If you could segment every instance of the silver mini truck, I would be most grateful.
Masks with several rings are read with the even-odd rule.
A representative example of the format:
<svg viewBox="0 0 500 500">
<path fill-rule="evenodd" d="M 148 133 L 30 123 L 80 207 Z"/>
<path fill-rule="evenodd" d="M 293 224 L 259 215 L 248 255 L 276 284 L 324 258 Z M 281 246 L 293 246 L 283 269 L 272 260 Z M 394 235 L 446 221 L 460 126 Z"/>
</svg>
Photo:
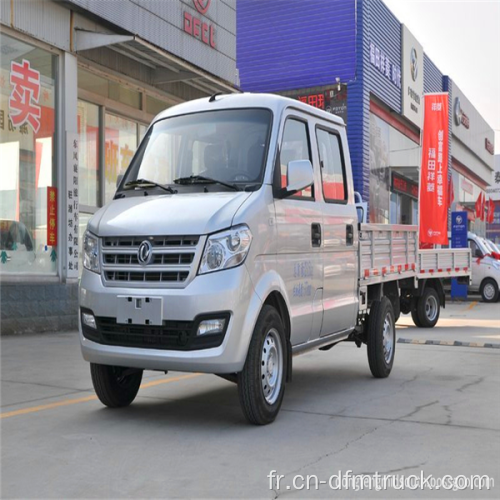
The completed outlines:
<svg viewBox="0 0 500 500">
<path fill-rule="evenodd" d="M 250 423 L 267 424 L 275 420 L 283 399 L 286 382 L 292 379 L 292 356 L 317 348 L 326 350 L 341 341 L 351 341 L 359 347 L 366 343 L 370 370 L 375 377 L 387 377 L 392 369 L 396 344 L 395 323 L 401 312 L 414 313 L 420 326 L 434 327 L 445 299 L 440 278 L 454 276 L 470 279 L 470 254 L 468 249 L 418 252 L 417 227 L 359 224 L 350 162 L 345 127 L 342 119 L 296 101 L 273 95 L 242 94 L 213 96 L 172 107 L 155 118 L 119 185 L 113 201 L 98 211 L 88 224 L 83 243 L 84 269 L 80 286 L 80 338 L 83 357 L 90 362 L 93 385 L 100 400 L 109 407 L 129 406 L 137 394 L 144 370 L 199 372 L 217 374 L 237 384 L 242 410 Z M 442 262 L 454 260 L 446 269 Z"/>
</svg>

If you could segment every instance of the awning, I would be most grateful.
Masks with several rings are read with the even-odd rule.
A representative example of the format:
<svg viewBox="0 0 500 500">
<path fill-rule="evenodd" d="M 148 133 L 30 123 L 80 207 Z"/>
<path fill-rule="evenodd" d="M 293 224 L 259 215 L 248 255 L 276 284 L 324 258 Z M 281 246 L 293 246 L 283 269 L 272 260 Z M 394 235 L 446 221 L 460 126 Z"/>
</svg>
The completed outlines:
<svg viewBox="0 0 500 500">
<path fill-rule="evenodd" d="M 75 29 L 75 52 L 78 53 L 100 47 L 106 47 L 154 70 L 152 84 L 156 86 L 168 83 L 183 82 L 208 94 L 212 94 L 216 92 L 231 93 L 239 92 L 234 87 L 224 81 L 170 53 L 153 45 L 137 36 L 100 33 Z"/>
</svg>

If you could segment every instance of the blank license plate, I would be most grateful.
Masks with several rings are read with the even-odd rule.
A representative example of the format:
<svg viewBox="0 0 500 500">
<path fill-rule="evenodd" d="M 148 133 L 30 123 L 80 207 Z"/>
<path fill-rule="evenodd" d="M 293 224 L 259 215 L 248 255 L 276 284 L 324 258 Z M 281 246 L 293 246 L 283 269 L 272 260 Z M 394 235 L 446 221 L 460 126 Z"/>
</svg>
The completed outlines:
<svg viewBox="0 0 500 500">
<path fill-rule="evenodd" d="M 124 324 L 149 325 L 154 325 L 161 326 L 163 322 L 163 297 L 125 296 L 118 296 L 118 304 L 117 323 Z"/>
</svg>

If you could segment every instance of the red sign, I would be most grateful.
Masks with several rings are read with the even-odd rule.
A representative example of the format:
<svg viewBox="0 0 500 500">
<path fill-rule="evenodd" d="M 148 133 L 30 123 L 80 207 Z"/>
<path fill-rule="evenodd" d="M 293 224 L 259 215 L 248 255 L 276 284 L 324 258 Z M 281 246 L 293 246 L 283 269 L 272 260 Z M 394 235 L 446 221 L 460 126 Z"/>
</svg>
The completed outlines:
<svg viewBox="0 0 500 500">
<path fill-rule="evenodd" d="M 199 39 L 204 43 L 215 49 L 215 29 L 213 24 L 208 23 L 197 17 L 185 11 L 184 14 L 184 31 L 194 37 Z M 205 16 L 210 6 L 211 0 L 193 0 L 195 8 L 201 15 Z"/>
<path fill-rule="evenodd" d="M 397 174 L 394 171 L 392 174 L 392 185 L 393 191 L 395 191 L 409 195 L 415 198 L 418 198 L 418 184 Z"/>
<path fill-rule="evenodd" d="M 420 194 L 420 221 L 419 238 L 421 243 L 442 244 L 448 244 L 447 228 L 448 212 L 448 139 L 449 135 L 448 118 L 448 93 L 430 94 L 424 96 L 424 116 Z"/>
<path fill-rule="evenodd" d="M 57 210 L 57 187 L 47 187 L 47 246 L 57 246 L 57 232 L 58 227 Z"/>
<path fill-rule="evenodd" d="M 298 100 L 305 103 L 317 108 L 324 110 L 325 108 L 325 98 L 324 93 L 318 93 L 320 94 L 316 94 L 302 95 L 298 96 Z"/>
<path fill-rule="evenodd" d="M 489 138 L 485 138 L 485 149 L 492 155 L 494 155 L 494 147 L 492 143 L 487 139 Z"/>
<path fill-rule="evenodd" d="M 30 62 L 24 59 L 21 64 L 11 61 L 10 82 L 13 88 L 10 95 L 9 102 L 10 118 L 14 126 L 21 126 L 26 123 L 29 123 L 35 132 L 38 132 L 40 125 L 41 109 L 38 105 L 40 94 L 40 73 L 30 67 Z"/>
</svg>

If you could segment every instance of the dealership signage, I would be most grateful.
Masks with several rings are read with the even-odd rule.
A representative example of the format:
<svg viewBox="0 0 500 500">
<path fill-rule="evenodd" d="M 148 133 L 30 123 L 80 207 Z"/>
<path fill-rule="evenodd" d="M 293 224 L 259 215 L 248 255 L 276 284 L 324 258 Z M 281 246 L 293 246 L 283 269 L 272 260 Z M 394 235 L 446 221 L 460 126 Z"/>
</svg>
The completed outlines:
<svg viewBox="0 0 500 500">
<path fill-rule="evenodd" d="M 401 68 L 392 61 L 390 59 L 388 55 L 375 44 L 372 42 L 370 42 L 370 63 L 383 75 L 393 83 L 396 87 L 401 88 Z"/>
<path fill-rule="evenodd" d="M 340 91 L 337 84 L 333 87 L 319 90 L 306 89 L 282 93 L 286 96 L 300 101 L 322 110 L 340 117 L 347 123 L 347 86 L 343 85 L 340 85 Z"/>
<path fill-rule="evenodd" d="M 460 97 L 456 97 L 454 103 L 454 107 L 453 111 L 455 124 L 458 126 L 462 125 L 467 129 L 471 128 L 470 127 L 470 120 L 468 116 L 463 110 L 461 107 Z"/>
<path fill-rule="evenodd" d="M 184 11 L 184 31 L 190 35 L 200 40 L 205 44 L 215 49 L 216 46 L 215 41 L 215 29 L 214 24 L 209 22 L 206 17 L 205 17 L 210 6 L 212 0 L 193 0 L 194 5 L 199 15 L 193 15 L 186 11 Z"/>
<path fill-rule="evenodd" d="M 392 172 L 392 191 L 408 195 L 416 199 L 418 198 L 418 183 L 412 181 L 404 177 L 397 174 L 398 173 Z"/>
<path fill-rule="evenodd" d="M 424 52 L 422 46 L 406 27 L 402 24 L 402 84 L 403 88 L 402 97 L 402 114 L 420 128 L 422 125 L 422 106 L 424 86 L 423 65 Z"/>
</svg>

